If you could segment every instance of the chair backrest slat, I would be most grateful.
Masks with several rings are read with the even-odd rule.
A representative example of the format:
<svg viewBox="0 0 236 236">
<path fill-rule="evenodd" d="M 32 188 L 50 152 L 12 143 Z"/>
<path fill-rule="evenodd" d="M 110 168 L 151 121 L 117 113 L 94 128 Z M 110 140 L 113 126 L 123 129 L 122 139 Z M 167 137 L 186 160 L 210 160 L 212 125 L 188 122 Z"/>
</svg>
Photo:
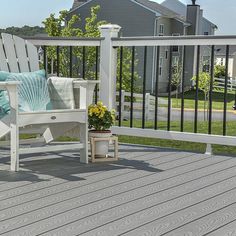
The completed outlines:
<svg viewBox="0 0 236 236">
<path fill-rule="evenodd" d="M 30 71 L 35 71 L 39 70 L 39 58 L 38 54 L 37 49 L 33 44 L 28 41 L 24 41 L 26 42 L 26 46 L 28 54 L 29 61 Z"/>
<path fill-rule="evenodd" d="M 0 69 L 1 71 L 5 71 L 9 72 L 9 70 L 7 62 L 5 55 L 5 52 L 4 52 L 2 40 L 0 38 Z"/>
<path fill-rule="evenodd" d="M 19 37 L 10 35 L 11 34 L 2 33 L 1 36 L 2 36 L 2 40 L 0 42 L 0 70 L 8 71 L 13 72 L 31 72 L 39 70 L 39 59 L 37 49 L 32 43 Z M 4 50 L 5 48 L 5 52 L 4 54 Z"/>
<path fill-rule="evenodd" d="M 15 44 L 16 53 L 17 55 L 18 61 L 20 72 L 29 72 L 29 65 L 27 55 L 26 49 L 25 40 L 16 36 L 13 36 L 13 40 Z"/>
<path fill-rule="evenodd" d="M 2 38 L 6 54 L 7 60 L 8 58 L 8 63 L 10 71 L 11 72 L 19 72 L 19 69 L 17 60 L 16 53 L 14 45 L 14 42 L 12 36 L 13 35 L 2 33 Z"/>
</svg>

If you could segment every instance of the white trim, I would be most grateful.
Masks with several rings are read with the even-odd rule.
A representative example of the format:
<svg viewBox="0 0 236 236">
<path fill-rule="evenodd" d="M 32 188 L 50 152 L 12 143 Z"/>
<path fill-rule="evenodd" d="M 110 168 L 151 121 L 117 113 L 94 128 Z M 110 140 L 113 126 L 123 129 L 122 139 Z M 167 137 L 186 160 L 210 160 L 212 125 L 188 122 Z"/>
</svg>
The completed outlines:
<svg viewBox="0 0 236 236">
<path fill-rule="evenodd" d="M 209 45 L 207 46 L 216 45 L 236 45 L 236 37 L 234 36 L 223 37 L 211 36 L 179 36 L 169 37 L 171 36 L 162 36 L 160 37 L 133 37 L 113 38 L 112 41 L 112 45 L 113 47 L 126 46 L 184 46 L 182 45 L 192 46 L 197 45 L 204 46 Z"/>
<path fill-rule="evenodd" d="M 191 23 L 189 23 L 176 17 L 172 18 L 178 21 L 183 24 L 183 25 L 187 27 L 191 26 Z"/>
<path fill-rule="evenodd" d="M 210 135 L 206 134 L 181 132 L 172 131 L 154 130 L 137 128 L 119 127 L 112 127 L 112 132 L 113 134 L 122 135 L 126 135 L 140 137 L 145 137 L 162 139 L 173 140 L 202 143 L 210 144 L 214 144 L 232 146 L 236 146 L 236 137 L 230 136 Z"/>
<path fill-rule="evenodd" d="M 69 13 L 73 12 L 74 11 L 87 4 L 91 2 L 92 1 L 94 0 L 88 0 L 88 1 L 75 8 L 70 10 Z"/>
<path fill-rule="evenodd" d="M 157 16 L 162 16 L 162 14 L 158 13 L 160 12 L 155 11 L 150 8 L 149 8 L 146 6 L 145 6 L 142 4 L 134 0 L 129 0 L 132 2 L 140 6 L 153 13 Z"/>
<path fill-rule="evenodd" d="M 163 36 L 165 31 L 164 32 L 165 27 L 164 26 L 166 25 L 162 24 L 159 24 L 158 34 Z"/>
</svg>

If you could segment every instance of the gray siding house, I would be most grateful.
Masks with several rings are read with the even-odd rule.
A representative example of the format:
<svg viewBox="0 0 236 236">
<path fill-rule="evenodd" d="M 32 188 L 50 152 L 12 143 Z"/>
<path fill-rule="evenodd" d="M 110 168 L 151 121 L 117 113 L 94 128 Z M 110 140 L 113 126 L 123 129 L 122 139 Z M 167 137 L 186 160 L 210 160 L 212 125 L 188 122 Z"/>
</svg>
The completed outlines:
<svg viewBox="0 0 236 236">
<path fill-rule="evenodd" d="M 216 26 L 202 16 L 203 12 L 198 5 L 190 5 L 186 6 L 177 0 L 167 0 L 160 4 L 147 0 L 74 0 L 74 3 L 70 11 L 69 15 L 79 14 L 82 20 L 81 25 L 83 27 L 85 18 L 89 15 L 91 6 L 100 5 L 100 10 L 98 14 L 98 20 L 104 20 L 110 23 L 119 25 L 122 27 L 121 32 L 121 36 L 125 37 L 146 36 L 197 35 L 214 34 Z M 169 57 L 170 47 L 162 47 L 160 53 L 160 66 L 159 84 L 160 92 L 166 92 L 168 87 L 168 71 L 170 58 Z M 156 48 L 148 48 L 147 90 L 154 93 L 156 72 Z M 187 85 L 190 85 L 190 80 L 194 72 L 194 48 L 189 48 L 188 54 L 189 58 L 188 63 L 186 66 L 186 81 L 189 81 Z M 173 52 L 174 61 L 182 60 L 181 46 Z M 142 68 L 143 59 L 142 55 L 143 53 L 141 48 L 137 49 L 139 65 L 138 68 Z M 138 70 L 139 74 L 142 75 L 141 69 Z M 174 1 L 175 5 L 172 4 Z"/>
</svg>

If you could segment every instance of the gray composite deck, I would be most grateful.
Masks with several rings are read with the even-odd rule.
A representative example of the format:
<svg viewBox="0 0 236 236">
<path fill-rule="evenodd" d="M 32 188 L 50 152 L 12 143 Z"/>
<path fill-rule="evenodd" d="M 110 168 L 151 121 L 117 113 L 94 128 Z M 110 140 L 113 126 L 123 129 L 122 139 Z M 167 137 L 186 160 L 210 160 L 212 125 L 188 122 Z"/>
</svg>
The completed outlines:
<svg viewBox="0 0 236 236">
<path fill-rule="evenodd" d="M 120 161 L 112 163 L 104 163 L 83 165 L 79 163 L 79 156 L 76 152 L 52 153 L 37 155 L 26 155 L 21 158 L 21 171 L 17 173 L 9 172 L 9 155 L 8 150 L 0 149 L 0 235 L 30 235 L 59 235 L 63 236 L 82 235 L 98 235 L 102 236 L 125 235 L 170 235 L 175 236 L 192 235 L 231 236 L 236 235 L 236 158 L 219 156 L 213 156 L 163 149 L 148 148 L 122 145 L 120 149 Z"/>
</svg>

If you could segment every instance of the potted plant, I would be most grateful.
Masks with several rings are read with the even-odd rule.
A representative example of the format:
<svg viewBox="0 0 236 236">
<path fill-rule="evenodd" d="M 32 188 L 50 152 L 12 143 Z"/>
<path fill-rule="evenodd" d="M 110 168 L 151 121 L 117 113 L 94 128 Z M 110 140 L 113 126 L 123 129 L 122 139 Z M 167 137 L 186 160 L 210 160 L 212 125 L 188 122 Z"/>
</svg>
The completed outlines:
<svg viewBox="0 0 236 236">
<path fill-rule="evenodd" d="M 89 129 L 91 129 L 89 132 L 89 137 L 100 138 L 107 138 L 111 136 L 112 134 L 110 128 L 114 123 L 115 121 L 115 110 L 113 110 L 109 111 L 107 107 L 100 101 L 96 104 L 91 104 L 88 108 L 88 119 Z M 108 154 L 109 142 L 110 141 L 97 141 L 96 144 L 95 150 L 95 154 L 98 158 L 100 156 L 102 157 L 106 156 Z"/>
</svg>

